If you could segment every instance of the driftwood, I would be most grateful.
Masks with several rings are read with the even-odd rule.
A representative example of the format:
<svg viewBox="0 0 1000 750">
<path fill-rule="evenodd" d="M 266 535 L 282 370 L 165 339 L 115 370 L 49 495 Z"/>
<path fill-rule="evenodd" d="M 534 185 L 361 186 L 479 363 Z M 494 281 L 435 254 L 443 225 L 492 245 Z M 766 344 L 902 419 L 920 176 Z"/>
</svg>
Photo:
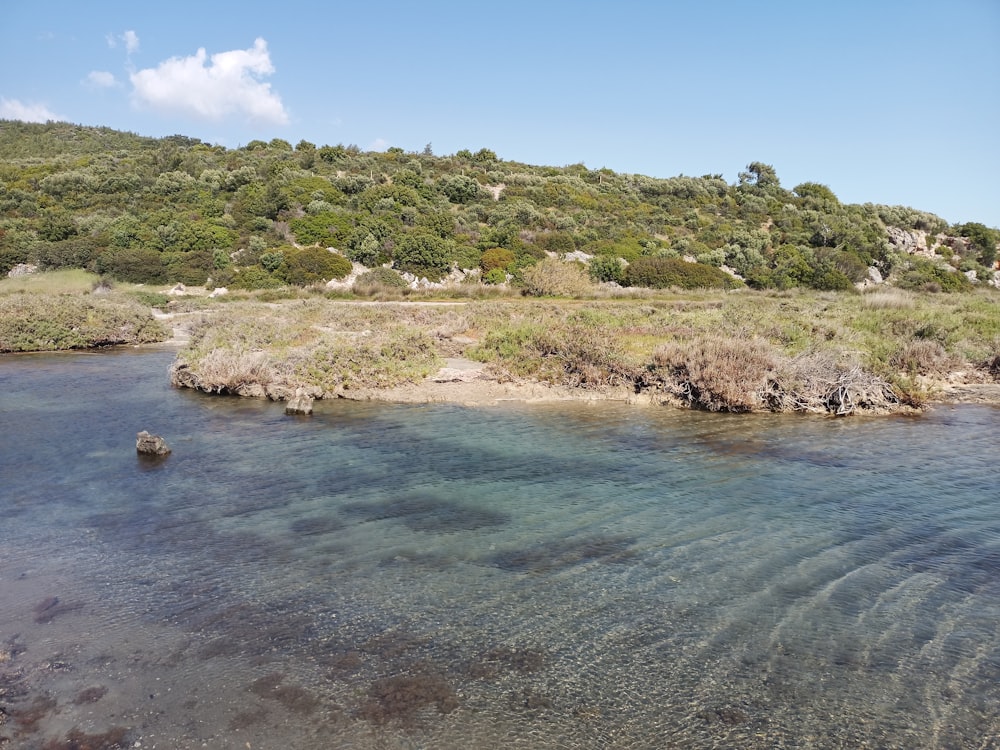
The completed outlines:
<svg viewBox="0 0 1000 750">
<path fill-rule="evenodd" d="M 845 367 L 839 365 L 829 357 L 822 354 L 795 358 L 789 361 L 778 378 L 769 381 L 763 399 L 774 411 L 796 411 L 816 413 L 827 413 L 844 416 L 860 412 L 876 413 L 897 410 L 902 404 L 897 393 L 888 382 L 856 365 Z"/>
<path fill-rule="evenodd" d="M 712 342 L 711 347 L 661 349 L 658 353 L 660 368 L 652 382 L 647 379 L 642 385 L 662 389 L 684 404 L 709 411 L 737 412 L 758 411 L 823 413 L 844 416 L 857 413 L 883 413 L 898 410 L 904 406 L 897 392 L 888 382 L 854 364 L 844 365 L 829 354 L 821 353 L 785 358 L 754 342 L 733 339 L 723 344 Z"/>
</svg>

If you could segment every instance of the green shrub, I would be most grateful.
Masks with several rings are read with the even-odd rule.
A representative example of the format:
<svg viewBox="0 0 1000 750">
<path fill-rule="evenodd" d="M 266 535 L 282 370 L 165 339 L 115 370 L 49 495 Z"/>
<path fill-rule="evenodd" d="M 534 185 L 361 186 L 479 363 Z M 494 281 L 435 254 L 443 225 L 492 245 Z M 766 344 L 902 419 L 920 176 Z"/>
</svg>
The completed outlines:
<svg viewBox="0 0 1000 750">
<path fill-rule="evenodd" d="M 284 261 L 277 274 L 288 283 L 299 286 L 336 279 L 342 279 L 350 273 L 353 267 L 348 259 L 338 254 L 320 247 L 312 247 L 300 249 L 289 250 L 284 253 Z"/>
<path fill-rule="evenodd" d="M 355 289 L 367 287 L 379 286 L 398 289 L 406 288 L 408 286 L 406 281 L 395 271 L 389 268 L 382 267 L 378 267 L 359 275 L 354 284 Z"/>
<path fill-rule="evenodd" d="M 621 262 L 615 257 L 603 255 L 598 255 L 591 259 L 588 270 L 591 279 L 597 282 L 612 282 L 620 284 L 624 281 L 625 275 L 624 269 Z"/>
<path fill-rule="evenodd" d="M 1000 243 L 1000 230 L 989 228 L 979 222 L 972 222 L 956 226 L 955 230 L 962 236 L 968 238 L 976 254 L 977 259 L 983 266 L 992 267 L 996 260 L 998 243 Z"/>
<path fill-rule="evenodd" d="M 268 272 L 273 273 L 280 267 L 284 260 L 284 256 L 283 252 L 278 250 L 261 253 L 259 260 L 259 265 Z"/>
<path fill-rule="evenodd" d="M 455 175 L 447 177 L 440 181 L 440 189 L 451 203 L 461 204 L 468 203 L 475 200 L 480 197 L 483 191 L 478 182 L 473 178 L 463 175 Z"/>
<path fill-rule="evenodd" d="M 634 261 L 645 254 L 646 248 L 636 237 L 619 240 L 602 240 L 588 245 L 583 248 L 589 254 L 600 256 L 606 256 L 614 258 L 622 258 L 629 262 Z"/>
<path fill-rule="evenodd" d="M 676 258 L 642 257 L 630 264 L 625 271 L 625 283 L 629 286 L 644 287 L 658 289 L 673 287 L 685 289 L 702 288 L 733 288 L 740 284 L 730 275 L 715 267 L 699 263 L 693 263 Z"/>
<path fill-rule="evenodd" d="M 215 253 L 211 250 L 204 249 L 187 252 L 175 252 L 161 253 L 160 258 L 161 262 L 165 268 L 165 277 L 167 281 L 182 283 L 186 285 L 204 285 L 209 277 L 215 275 Z"/>
<path fill-rule="evenodd" d="M 456 241 L 449 243 L 451 249 L 450 254 L 451 261 L 460 269 L 473 269 L 479 266 L 482 255 L 481 251 L 474 245 Z"/>
<path fill-rule="evenodd" d="M 43 269 L 74 268 L 86 269 L 90 267 L 101 250 L 96 241 L 90 237 L 81 237 L 77 236 L 57 241 L 37 243 L 32 249 L 31 254 L 36 263 Z"/>
<path fill-rule="evenodd" d="M 505 271 L 513 267 L 516 261 L 516 257 L 514 253 L 505 248 L 492 248 L 483 252 L 479 263 L 481 269 L 487 273 L 494 270 L 498 270 Z"/>
<path fill-rule="evenodd" d="M 127 295 L 136 300 L 139 304 L 150 307 L 163 308 L 171 301 L 171 297 L 161 292 L 150 291 L 143 289 L 136 289 L 129 292 Z M 98 285 L 98 288 L 108 288 L 107 282 L 102 280 Z"/>
<path fill-rule="evenodd" d="M 448 272 L 451 266 L 450 253 L 450 242 L 424 229 L 418 229 L 402 237 L 395 251 L 395 264 L 400 270 L 425 277 L 432 281 L 438 280 Z"/>
<path fill-rule="evenodd" d="M 234 288 L 247 290 L 270 289 L 276 288 L 284 285 L 283 281 L 273 275 L 264 268 L 260 266 L 249 266 L 237 270 L 230 285 Z"/>
<path fill-rule="evenodd" d="M 840 269 L 834 267 L 818 268 L 810 280 L 809 286 L 815 289 L 825 291 L 849 291 L 855 289 L 854 284 L 848 276 L 843 273 Z"/>
<path fill-rule="evenodd" d="M 576 245 L 572 234 L 567 232 L 548 232 L 537 235 L 535 239 L 535 245 L 546 252 L 561 254 L 572 252 L 576 250 Z"/>
<path fill-rule="evenodd" d="M 498 285 L 506 283 L 507 279 L 507 275 L 503 268 L 493 268 L 487 271 L 486 271 L 482 278 L 483 282 L 490 285 Z"/>
<path fill-rule="evenodd" d="M 97 272 L 102 275 L 110 276 L 121 281 L 136 283 L 163 283 L 166 279 L 165 267 L 162 262 L 160 253 L 154 250 L 142 248 L 127 248 L 109 247 L 98 256 L 95 263 Z"/>
<path fill-rule="evenodd" d="M 169 333 L 160 322 L 153 318 L 148 307 L 132 301 L 124 303 L 102 298 L 61 295 L 22 294 L 0 297 L 0 352 L 65 350 L 162 341 L 169 338 Z"/>
<path fill-rule="evenodd" d="M 910 268 L 902 273 L 895 283 L 901 288 L 915 291 L 944 292 L 959 292 L 971 289 L 971 282 L 961 273 L 949 270 L 928 259 L 920 258 L 913 258 L 910 262 Z"/>
<path fill-rule="evenodd" d="M 29 256 L 29 251 L 25 248 L 0 246 L 0 276 L 6 276 L 12 268 L 27 261 Z"/>
<path fill-rule="evenodd" d="M 334 245 L 339 247 L 347 238 L 352 228 L 350 217 L 342 214 L 327 211 L 293 219 L 289 223 L 289 227 L 294 234 L 297 242 L 304 245 L 319 244 L 325 246 Z"/>
</svg>

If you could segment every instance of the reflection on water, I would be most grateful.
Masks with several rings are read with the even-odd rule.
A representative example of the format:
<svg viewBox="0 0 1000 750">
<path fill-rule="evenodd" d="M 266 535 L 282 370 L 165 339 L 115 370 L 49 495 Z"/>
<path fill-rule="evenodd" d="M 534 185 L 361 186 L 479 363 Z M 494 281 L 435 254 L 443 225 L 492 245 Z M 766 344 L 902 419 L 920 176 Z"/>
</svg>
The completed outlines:
<svg viewBox="0 0 1000 750">
<path fill-rule="evenodd" d="M 697 414 L 611 405 L 465 408 L 323 402 L 311 419 L 285 417 L 280 405 L 173 391 L 167 384 L 168 352 L 118 352 L 0 359 L 0 735 L 23 747 L 134 744 L 166 748 L 403 748 L 998 747 L 1000 691 L 1000 513 L 994 470 L 1000 411 L 984 407 L 940 408 L 926 417 L 842 420 Z M 159 463 L 137 460 L 134 435 L 143 428 L 166 437 L 174 452 Z"/>
</svg>

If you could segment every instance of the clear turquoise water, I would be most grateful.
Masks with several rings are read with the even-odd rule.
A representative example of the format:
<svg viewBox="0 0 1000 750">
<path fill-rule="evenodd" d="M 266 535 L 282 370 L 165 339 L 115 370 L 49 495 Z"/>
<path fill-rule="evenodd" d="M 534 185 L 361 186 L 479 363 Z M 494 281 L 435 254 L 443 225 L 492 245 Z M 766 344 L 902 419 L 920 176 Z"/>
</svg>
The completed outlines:
<svg viewBox="0 0 1000 750">
<path fill-rule="evenodd" d="M 0 644 L 12 657 L 0 664 L 0 704 L 10 713 L 46 694 L 56 705 L 31 731 L 11 720 L 0 731 L 27 744 L 79 727 L 90 733 L 120 724 L 144 747 L 385 747 L 666 748 L 753 747 L 1000 748 L 1000 492 L 997 480 L 1000 409 L 942 406 L 919 418 L 845 419 L 710 415 L 614 405 L 462 407 L 319 402 L 313 418 L 286 418 L 281 405 L 173 391 L 167 384 L 168 350 L 12 357 L 0 360 Z M 174 453 L 158 464 L 137 459 L 134 436 L 142 428 L 165 436 Z M 54 595 L 62 607 L 46 622 L 33 608 Z M 108 691 L 97 701 L 74 703 L 81 690 L 97 686 Z"/>
</svg>

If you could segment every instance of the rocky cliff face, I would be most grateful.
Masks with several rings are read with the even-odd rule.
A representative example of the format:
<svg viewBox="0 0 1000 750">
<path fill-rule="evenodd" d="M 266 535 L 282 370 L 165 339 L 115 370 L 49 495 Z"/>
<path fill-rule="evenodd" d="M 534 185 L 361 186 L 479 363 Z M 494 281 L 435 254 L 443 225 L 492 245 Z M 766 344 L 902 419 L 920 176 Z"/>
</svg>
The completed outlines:
<svg viewBox="0 0 1000 750">
<path fill-rule="evenodd" d="M 907 230 L 890 226 L 887 230 L 888 239 L 890 243 L 898 252 L 932 258 L 937 256 L 931 248 L 936 244 L 933 240 L 928 244 L 928 233 L 923 230 Z"/>
<path fill-rule="evenodd" d="M 901 255 L 922 257 L 938 262 L 943 266 L 957 273 L 962 272 L 958 266 L 970 250 L 965 238 L 942 233 L 932 234 L 926 231 L 914 229 L 910 230 L 889 226 L 887 230 L 887 237 L 894 250 Z M 992 276 L 984 282 L 991 286 L 1000 287 L 1000 260 L 992 268 Z M 974 270 L 966 270 L 965 275 L 974 283 L 983 281 Z M 873 280 L 865 283 L 867 284 L 882 282 Z"/>
</svg>

